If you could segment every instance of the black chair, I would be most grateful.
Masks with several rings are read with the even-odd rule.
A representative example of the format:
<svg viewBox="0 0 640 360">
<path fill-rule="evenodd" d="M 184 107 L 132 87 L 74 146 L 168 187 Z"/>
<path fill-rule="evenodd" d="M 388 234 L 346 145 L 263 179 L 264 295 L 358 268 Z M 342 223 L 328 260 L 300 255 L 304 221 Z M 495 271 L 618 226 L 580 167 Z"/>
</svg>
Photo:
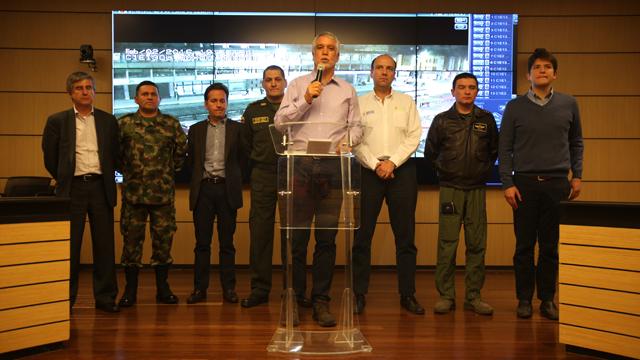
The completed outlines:
<svg viewBox="0 0 640 360">
<path fill-rule="evenodd" d="M 54 188 L 51 184 L 51 177 L 27 176 L 17 176 L 8 178 L 3 193 L 0 193 L 3 197 L 23 197 L 46 196 L 54 196 Z"/>
</svg>

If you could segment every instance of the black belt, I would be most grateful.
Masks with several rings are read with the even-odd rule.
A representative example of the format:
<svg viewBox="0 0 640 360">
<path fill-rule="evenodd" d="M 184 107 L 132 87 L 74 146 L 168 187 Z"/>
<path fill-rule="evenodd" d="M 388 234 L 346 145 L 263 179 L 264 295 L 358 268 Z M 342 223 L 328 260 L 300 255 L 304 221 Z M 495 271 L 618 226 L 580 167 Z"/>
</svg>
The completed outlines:
<svg viewBox="0 0 640 360">
<path fill-rule="evenodd" d="M 102 175 L 98 174 L 86 174 L 82 175 L 74 176 L 74 179 L 80 180 L 85 182 L 97 180 L 102 178 Z"/>
<path fill-rule="evenodd" d="M 532 175 L 516 174 L 516 176 L 520 176 L 535 180 L 539 182 L 544 182 L 558 177 L 546 176 Z"/>
<path fill-rule="evenodd" d="M 225 178 L 223 177 L 216 176 L 208 178 L 203 178 L 202 182 L 210 182 L 216 184 L 224 183 L 225 182 Z"/>
</svg>

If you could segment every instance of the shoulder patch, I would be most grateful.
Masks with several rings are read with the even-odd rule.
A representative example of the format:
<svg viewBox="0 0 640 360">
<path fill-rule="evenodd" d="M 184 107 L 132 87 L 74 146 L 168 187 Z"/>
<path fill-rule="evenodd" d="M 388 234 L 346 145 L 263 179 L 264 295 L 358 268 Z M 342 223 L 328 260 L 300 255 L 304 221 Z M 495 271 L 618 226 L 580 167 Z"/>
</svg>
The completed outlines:
<svg viewBox="0 0 640 360">
<path fill-rule="evenodd" d="M 483 132 L 487 132 L 487 124 L 478 122 L 477 122 L 473 124 L 473 127 L 474 131 Z"/>
</svg>

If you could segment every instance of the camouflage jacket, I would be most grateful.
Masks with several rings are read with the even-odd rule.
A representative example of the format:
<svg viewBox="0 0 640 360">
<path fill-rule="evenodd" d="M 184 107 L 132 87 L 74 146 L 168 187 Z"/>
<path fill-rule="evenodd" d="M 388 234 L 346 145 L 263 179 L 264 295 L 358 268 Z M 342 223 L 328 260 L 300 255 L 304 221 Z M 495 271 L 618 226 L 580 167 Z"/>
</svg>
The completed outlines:
<svg viewBox="0 0 640 360">
<path fill-rule="evenodd" d="M 122 189 L 122 200 L 132 204 L 141 204 L 156 205 L 173 203 L 175 190 L 175 172 L 180 170 L 184 163 L 187 146 L 187 138 L 178 120 L 171 116 L 160 113 L 154 118 L 145 118 L 136 113 L 131 113 L 118 119 L 119 129 L 121 169 L 124 179 Z"/>
</svg>

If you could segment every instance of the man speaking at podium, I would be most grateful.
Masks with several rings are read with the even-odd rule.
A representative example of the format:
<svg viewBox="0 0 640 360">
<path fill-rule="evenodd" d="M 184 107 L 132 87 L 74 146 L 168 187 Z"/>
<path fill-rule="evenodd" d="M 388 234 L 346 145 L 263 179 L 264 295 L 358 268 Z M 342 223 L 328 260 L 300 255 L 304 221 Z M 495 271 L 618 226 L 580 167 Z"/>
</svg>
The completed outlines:
<svg viewBox="0 0 640 360">
<path fill-rule="evenodd" d="M 295 79 L 290 83 L 280 107 L 275 116 L 275 125 L 282 133 L 287 133 L 287 122 L 309 122 L 304 125 L 292 125 L 291 130 L 291 140 L 294 144 L 288 150 L 305 150 L 309 139 L 330 138 L 332 147 L 339 151 L 340 147 L 357 144 L 361 136 L 360 115 L 355 89 L 343 79 L 334 76 L 340 53 L 340 42 L 333 33 L 323 32 L 315 37 L 312 44 L 312 52 L 314 63 L 314 72 Z M 316 215 L 316 225 L 325 229 L 315 229 L 316 242 L 313 259 L 313 285 L 310 301 L 305 298 L 306 288 L 306 278 L 305 271 L 307 247 L 310 235 L 310 229 L 292 230 L 293 284 L 298 304 L 304 307 L 313 306 L 313 317 L 321 327 L 330 327 L 336 325 L 335 317 L 329 311 L 330 291 L 336 255 L 335 240 L 340 206 L 336 204 L 336 197 L 321 195 L 326 192 L 327 183 L 330 188 L 336 189 L 335 184 L 340 184 L 338 162 L 333 159 L 318 157 L 307 157 L 302 159 L 301 166 L 296 166 L 296 177 L 306 177 L 311 180 L 304 192 L 294 194 L 295 203 L 305 205 L 295 207 L 297 217 L 303 217 L 300 221 L 310 226 L 312 218 Z M 326 122 L 337 122 L 330 125 Z M 281 244 L 286 247 L 286 241 Z M 304 209 L 309 211 L 300 213 Z"/>
</svg>

